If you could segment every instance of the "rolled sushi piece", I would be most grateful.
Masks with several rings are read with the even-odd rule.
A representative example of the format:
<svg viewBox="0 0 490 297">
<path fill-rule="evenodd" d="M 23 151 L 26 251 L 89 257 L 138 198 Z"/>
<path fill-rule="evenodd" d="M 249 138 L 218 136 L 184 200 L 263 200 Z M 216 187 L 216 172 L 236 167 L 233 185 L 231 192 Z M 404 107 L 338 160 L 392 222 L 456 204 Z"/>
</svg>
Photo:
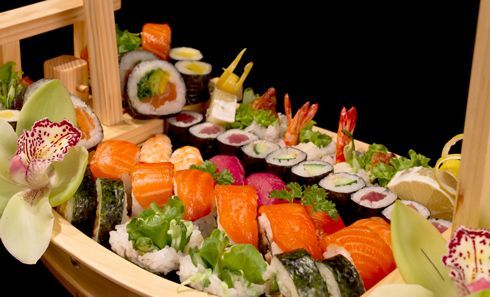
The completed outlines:
<svg viewBox="0 0 490 297">
<path fill-rule="evenodd" d="M 245 244 L 251 244 L 258 248 L 257 202 L 257 194 L 255 188 L 250 186 L 222 185 L 216 185 L 215 190 L 215 198 L 217 213 L 218 228 L 226 233 L 232 243 Z"/>
<path fill-rule="evenodd" d="M 92 234 L 94 227 L 97 205 L 97 193 L 95 183 L 92 175 L 89 169 L 87 168 L 82 182 L 72 198 L 57 207 L 57 211 L 70 223 L 88 236 L 92 236 Z"/>
<path fill-rule="evenodd" d="M 397 200 L 397 196 L 391 191 L 387 188 L 379 186 L 369 186 L 362 189 L 356 192 L 351 195 L 351 199 L 357 207 L 359 217 L 363 218 L 367 218 L 375 216 L 380 216 L 383 210 L 387 207 L 391 205 Z"/>
<path fill-rule="evenodd" d="M 171 49 L 169 55 L 172 61 L 198 61 L 202 59 L 203 57 L 202 53 L 197 49 L 189 47 L 177 47 Z"/>
<path fill-rule="evenodd" d="M 38 89 L 45 84 L 52 80 L 53 79 L 39 79 L 31 84 L 27 87 L 24 93 L 23 100 L 23 104 L 25 104 L 32 94 Z"/>
<path fill-rule="evenodd" d="M 128 78 L 134 67 L 139 63 L 143 61 L 158 60 L 158 57 L 152 53 L 144 50 L 135 50 L 126 53 L 122 56 L 119 62 L 119 69 L 121 89 L 121 94 L 125 95 L 126 90 L 126 86 Z"/>
<path fill-rule="evenodd" d="M 415 201 L 409 200 L 401 200 L 402 203 L 410 207 L 420 214 L 423 218 L 428 219 L 430 215 L 430 212 L 428 208 L 421 204 Z M 383 210 L 382 213 L 383 217 L 387 219 L 389 221 L 391 221 L 391 218 L 394 207 L 394 203 Z"/>
<path fill-rule="evenodd" d="M 347 258 L 342 255 L 338 255 L 331 258 L 326 259 L 320 262 L 316 262 L 317 267 L 327 285 L 330 296 L 335 297 L 360 297 L 365 291 L 365 289 L 361 278 L 356 268 Z"/>
<path fill-rule="evenodd" d="M 333 171 L 333 166 L 327 162 L 319 161 L 303 161 L 297 165 L 293 166 L 291 170 L 292 176 L 292 180 L 301 184 L 310 185 L 316 184 L 330 173 Z"/>
<path fill-rule="evenodd" d="M 296 165 L 306 160 L 306 153 L 296 148 L 289 147 L 276 150 L 269 154 L 266 158 L 266 171 L 274 174 L 286 181 L 291 180 L 291 168 Z"/>
<path fill-rule="evenodd" d="M 16 125 L 18 120 L 20 111 L 18 110 L 11 109 L 7 109 L 5 110 L 0 110 L 0 119 L 5 121 L 9 123 L 15 131 L 16 128 Z"/>
<path fill-rule="evenodd" d="M 109 242 L 110 232 L 112 230 L 118 225 L 123 223 L 128 220 L 127 199 L 123 183 L 121 180 L 101 178 L 97 178 L 96 182 L 97 204 L 96 217 L 93 232 L 93 239 L 104 246 L 108 246 Z"/>
<path fill-rule="evenodd" d="M 360 177 L 353 174 L 342 172 L 337 173 L 333 173 L 322 179 L 318 184 L 327 191 L 329 199 L 334 202 L 340 215 L 346 224 L 348 225 L 358 219 L 353 203 L 351 202 L 350 195 L 365 187 L 365 181 Z"/>
<path fill-rule="evenodd" d="M 217 154 L 218 146 L 217 137 L 225 131 L 225 128 L 216 124 L 209 122 L 204 122 L 190 127 L 189 132 L 189 141 L 191 145 L 196 147 L 200 150 L 203 157 L 207 159 Z"/>
<path fill-rule="evenodd" d="M 194 104 L 207 101 L 209 98 L 208 87 L 212 68 L 211 64 L 199 61 L 179 61 L 174 65 L 181 74 L 184 80 L 186 87 L 187 92 L 186 95 L 187 100 L 187 104 Z"/>
<path fill-rule="evenodd" d="M 169 118 L 165 121 L 166 127 L 166 134 L 171 138 L 175 148 L 178 148 L 185 145 L 189 145 L 189 129 L 190 127 L 199 123 L 203 120 L 203 115 L 199 113 L 191 111 L 183 111 L 178 114 Z"/>
<path fill-rule="evenodd" d="M 245 185 L 245 170 L 240 160 L 236 156 L 222 155 L 218 155 L 213 157 L 208 161 L 210 161 L 215 164 L 217 169 L 218 173 L 222 172 L 223 170 L 227 170 L 233 175 L 234 181 L 234 185 Z"/>
<path fill-rule="evenodd" d="M 246 178 L 246 184 L 252 186 L 256 189 L 258 197 L 258 206 L 275 204 L 284 202 L 279 199 L 269 197 L 270 192 L 274 190 L 284 190 L 286 187 L 285 183 L 281 179 L 275 175 L 270 173 L 253 173 Z"/>
<path fill-rule="evenodd" d="M 81 145 L 88 149 L 90 149 L 94 147 L 102 141 L 104 137 L 103 130 L 102 126 L 98 118 L 90 107 L 82 100 L 78 96 L 71 95 L 70 97 L 76 113 L 77 125 L 82 133 L 82 137 L 79 143 Z"/>
<path fill-rule="evenodd" d="M 270 265 L 270 269 L 276 276 L 276 280 L 282 296 L 289 297 L 324 297 L 331 296 L 327 286 L 315 262 L 309 254 L 304 249 L 300 249 L 288 253 L 284 253 L 273 257 Z"/>
<path fill-rule="evenodd" d="M 173 65 L 165 61 L 159 60 L 153 60 L 149 61 L 144 61 L 135 66 L 128 79 L 127 85 L 129 109 L 136 116 L 144 117 L 147 116 L 163 116 L 177 113 L 181 111 L 186 102 L 186 93 L 185 84 L 180 74 Z"/>
<path fill-rule="evenodd" d="M 246 168 L 250 171 L 261 171 L 265 169 L 265 163 L 266 165 L 265 159 L 267 155 L 274 151 L 279 149 L 280 147 L 278 144 L 264 140 L 259 139 L 251 142 L 248 144 L 241 147 L 242 154 L 244 163 Z"/>
<path fill-rule="evenodd" d="M 218 148 L 220 153 L 226 155 L 235 155 L 235 156 L 239 155 L 240 147 L 245 145 L 253 141 L 258 139 L 256 135 L 239 129 L 230 129 L 219 135 L 217 139 L 218 141 Z"/>
<path fill-rule="evenodd" d="M 450 228 L 451 228 L 451 222 L 443 219 L 431 218 L 429 218 L 429 220 L 432 224 L 432 225 L 438 229 L 440 233 L 443 233 Z"/>
</svg>

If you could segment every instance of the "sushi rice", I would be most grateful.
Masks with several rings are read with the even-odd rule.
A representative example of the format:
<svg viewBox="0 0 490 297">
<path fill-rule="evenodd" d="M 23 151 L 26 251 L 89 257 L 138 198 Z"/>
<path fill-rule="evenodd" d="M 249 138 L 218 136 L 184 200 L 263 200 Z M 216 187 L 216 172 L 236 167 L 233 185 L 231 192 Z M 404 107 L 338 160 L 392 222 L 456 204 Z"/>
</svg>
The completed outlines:
<svg viewBox="0 0 490 297">
<path fill-rule="evenodd" d="M 78 97 L 74 95 L 69 96 L 75 109 L 77 117 L 77 123 L 82 132 L 82 137 L 79 143 L 82 146 L 88 149 L 93 148 L 103 140 L 104 136 L 103 129 L 101 124 L 98 118 L 90 107 L 83 101 Z M 84 118 L 84 123 L 80 122 Z"/>
<path fill-rule="evenodd" d="M 122 56 L 119 63 L 119 67 L 120 81 L 122 94 L 124 94 L 125 90 L 126 83 L 130 73 L 137 64 L 143 61 L 154 60 L 158 60 L 158 57 L 152 53 L 144 50 L 135 50 L 126 53 Z"/>
<path fill-rule="evenodd" d="M 336 145 L 334 141 L 332 141 L 326 146 L 321 148 L 317 146 L 312 142 L 302 143 L 300 143 L 295 146 L 294 147 L 301 150 L 307 154 L 307 160 L 320 160 L 325 156 L 335 153 Z"/>
</svg>

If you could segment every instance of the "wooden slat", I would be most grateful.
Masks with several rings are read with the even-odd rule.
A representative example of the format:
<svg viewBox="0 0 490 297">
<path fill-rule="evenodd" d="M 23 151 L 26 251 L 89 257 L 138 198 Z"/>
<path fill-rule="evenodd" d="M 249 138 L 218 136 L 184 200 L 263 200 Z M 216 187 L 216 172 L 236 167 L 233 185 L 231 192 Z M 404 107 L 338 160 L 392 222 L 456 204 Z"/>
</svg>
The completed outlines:
<svg viewBox="0 0 490 297">
<path fill-rule="evenodd" d="M 90 58 L 90 74 L 92 90 L 92 102 L 94 111 L 104 125 L 114 125 L 121 122 L 123 113 L 122 108 L 122 100 L 119 79 L 119 73 L 118 54 L 116 45 L 115 26 L 115 22 L 113 8 L 113 0 L 84 0 L 84 8 L 87 27 L 89 56 Z"/>
<path fill-rule="evenodd" d="M 87 30 L 85 21 L 81 20 L 83 21 L 78 21 L 73 24 L 73 32 L 74 52 L 74 56 L 76 57 L 80 57 L 80 55 L 83 49 L 88 43 Z"/>
<path fill-rule="evenodd" d="M 163 120 L 154 119 L 152 120 L 136 120 L 131 118 L 128 114 L 124 114 L 122 122 L 116 125 L 110 126 L 104 126 L 104 140 L 112 139 L 127 140 L 136 143 L 140 143 L 144 141 L 154 135 L 157 134 L 163 133 Z"/>
<path fill-rule="evenodd" d="M 9 43 L 57 29 L 67 26 L 79 21 L 83 20 L 84 16 L 83 4 L 83 0 L 51 0 L 40 2 L 12 10 L 0 13 L 0 44 Z M 114 0 L 114 9 L 118 10 L 121 6 L 121 0 Z"/>
<path fill-rule="evenodd" d="M 2 65 L 6 63 L 6 62 L 13 61 L 16 63 L 16 69 L 19 70 L 21 69 L 21 59 L 20 44 L 18 40 L 7 43 L 0 44 L 0 65 Z"/>
<path fill-rule="evenodd" d="M 468 99 L 465 121 L 464 138 L 462 149 L 462 161 L 459 175 L 460 181 L 456 203 L 453 222 L 455 226 L 462 225 L 475 228 L 490 228 L 490 76 L 490 1 L 481 1 L 477 29 Z"/>
</svg>

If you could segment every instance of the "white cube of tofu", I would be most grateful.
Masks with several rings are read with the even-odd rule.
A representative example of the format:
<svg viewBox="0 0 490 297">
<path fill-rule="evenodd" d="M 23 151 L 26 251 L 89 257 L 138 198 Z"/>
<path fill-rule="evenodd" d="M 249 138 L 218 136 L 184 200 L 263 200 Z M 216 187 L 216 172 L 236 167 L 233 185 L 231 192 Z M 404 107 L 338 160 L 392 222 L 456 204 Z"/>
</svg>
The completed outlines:
<svg viewBox="0 0 490 297">
<path fill-rule="evenodd" d="M 238 106 L 237 101 L 237 96 L 220 90 L 220 89 L 215 88 L 212 95 L 210 105 L 207 111 L 207 121 L 215 123 L 221 125 L 228 123 L 233 123 L 235 120 L 235 114 Z"/>
</svg>

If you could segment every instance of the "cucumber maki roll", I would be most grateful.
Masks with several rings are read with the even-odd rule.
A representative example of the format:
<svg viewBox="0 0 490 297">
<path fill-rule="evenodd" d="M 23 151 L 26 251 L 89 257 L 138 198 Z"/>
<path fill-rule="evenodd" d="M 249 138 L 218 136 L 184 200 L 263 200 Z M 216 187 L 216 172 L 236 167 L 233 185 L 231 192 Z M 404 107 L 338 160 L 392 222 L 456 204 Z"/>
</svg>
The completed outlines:
<svg viewBox="0 0 490 297">
<path fill-rule="evenodd" d="M 265 159 L 267 155 L 274 151 L 279 149 L 280 147 L 278 144 L 264 140 L 256 140 L 246 145 L 241 148 L 243 157 L 244 164 L 248 171 L 262 171 L 265 167 Z"/>
<path fill-rule="evenodd" d="M 208 87 L 210 78 L 210 74 L 212 70 L 212 66 L 207 63 L 199 61 L 180 61 L 175 64 L 175 66 L 182 76 L 184 80 L 186 86 L 187 94 L 186 93 L 187 100 L 187 104 L 194 104 L 207 101 L 209 98 Z"/>
<path fill-rule="evenodd" d="M 109 232 L 114 229 L 116 225 L 123 223 L 127 220 L 127 199 L 123 182 L 119 180 L 102 178 L 98 178 L 95 183 L 96 184 L 97 204 L 95 223 L 93 234 L 94 240 L 105 246 L 108 246 L 110 236 Z"/>
<path fill-rule="evenodd" d="M 278 255 L 272 258 L 271 264 L 271 268 L 276 275 L 276 280 L 282 295 L 286 297 L 330 297 L 328 288 L 313 259 L 305 250 L 301 249 L 295 251 Z"/>
<path fill-rule="evenodd" d="M 307 156 L 303 151 L 290 147 L 288 148 L 284 148 L 271 152 L 266 158 L 266 171 L 274 174 L 286 181 L 291 180 L 291 168 L 296 165 L 305 160 Z"/>
<path fill-rule="evenodd" d="M 292 177 L 293 181 L 298 182 L 302 184 L 311 185 L 316 184 L 323 178 L 333 171 L 333 166 L 327 162 L 319 161 L 304 161 L 292 167 L 291 171 L 292 173 Z"/>
<path fill-rule="evenodd" d="M 331 258 L 316 263 L 320 273 L 327 284 L 330 296 L 335 297 L 360 297 L 365 291 L 364 285 L 356 268 L 347 258 L 342 255 L 338 255 Z"/>
<path fill-rule="evenodd" d="M 81 184 L 72 198 L 61 205 L 57 207 L 58 212 L 70 223 L 88 236 L 91 236 L 94 224 L 97 206 L 97 195 L 94 180 L 90 170 L 87 169 Z"/>
</svg>

